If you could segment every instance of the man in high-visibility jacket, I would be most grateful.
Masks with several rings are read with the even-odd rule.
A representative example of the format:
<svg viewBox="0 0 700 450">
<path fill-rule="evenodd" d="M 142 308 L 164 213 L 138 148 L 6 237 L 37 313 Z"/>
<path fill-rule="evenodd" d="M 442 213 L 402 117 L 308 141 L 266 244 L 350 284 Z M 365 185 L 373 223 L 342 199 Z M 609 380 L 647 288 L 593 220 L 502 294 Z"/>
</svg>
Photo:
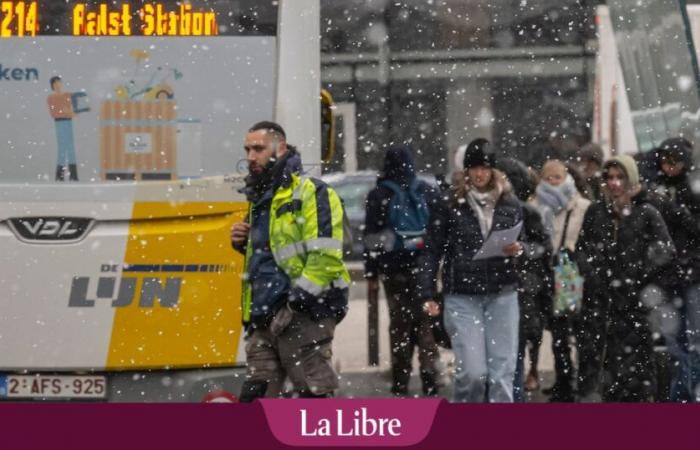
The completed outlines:
<svg viewBox="0 0 700 450">
<path fill-rule="evenodd" d="M 338 387 L 337 377 L 331 365 L 332 341 L 336 324 L 343 318 L 347 310 L 349 275 L 343 261 L 343 208 L 339 196 L 323 182 L 301 175 L 301 158 L 295 148 L 286 143 L 286 135 L 281 126 L 273 122 L 260 122 L 249 129 L 245 139 L 245 148 L 249 169 L 244 191 L 251 206 L 246 222 L 233 224 L 231 235 L 233 248 L 246 255 L 243 285 L 243 319 L 247 327 L 246 357 L 247 361 L 247 378 L 241 393 L 241 402 L 248 402 L 260 397 L 278 395 L 285 376 L 289 377 L 301 397 L 328 397 Z"/>
</svg>

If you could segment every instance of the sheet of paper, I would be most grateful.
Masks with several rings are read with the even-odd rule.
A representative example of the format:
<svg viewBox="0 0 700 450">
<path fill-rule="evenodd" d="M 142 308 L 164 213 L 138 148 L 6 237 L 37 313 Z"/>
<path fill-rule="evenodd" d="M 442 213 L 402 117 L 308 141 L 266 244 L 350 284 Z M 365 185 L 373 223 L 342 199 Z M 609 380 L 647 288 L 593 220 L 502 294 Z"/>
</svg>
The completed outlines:
<svg viewBox="0 0 700 450">
<path fill-rule="evenodd" d="M 505 230 L 493 231 L 473 258 L 473 260 L 485 259 L 495 257 L 506 257 L 502 249 L 509 244 L 518 240 L 523 223 L 522 221 L 513 227 Z"/>
</svg>

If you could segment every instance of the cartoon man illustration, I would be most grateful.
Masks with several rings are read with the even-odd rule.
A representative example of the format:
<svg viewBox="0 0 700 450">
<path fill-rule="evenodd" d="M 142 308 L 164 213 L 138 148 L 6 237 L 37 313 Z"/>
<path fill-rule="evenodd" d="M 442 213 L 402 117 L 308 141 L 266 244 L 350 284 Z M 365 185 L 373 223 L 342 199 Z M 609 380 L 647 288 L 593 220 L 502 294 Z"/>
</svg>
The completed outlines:
<svg viewBox="0 0 700 450">
<path fill-rule="evenodd" d="M 70 181 L 78 181 L 73 129 L 73 125 L 72 120 L 76 113 L 73 108 L 72 98 L 72 94 L 68 92 L 63 92 L 63 85 L 61 77 L 55 76 L 50 79 L 50 84 L 52 92 L 47 99 L 49 113 L 55 122 L 57 142 L 58 154 L 56 173 L 56 181 L 65 181 L 67 171 Z"/>
</svg>

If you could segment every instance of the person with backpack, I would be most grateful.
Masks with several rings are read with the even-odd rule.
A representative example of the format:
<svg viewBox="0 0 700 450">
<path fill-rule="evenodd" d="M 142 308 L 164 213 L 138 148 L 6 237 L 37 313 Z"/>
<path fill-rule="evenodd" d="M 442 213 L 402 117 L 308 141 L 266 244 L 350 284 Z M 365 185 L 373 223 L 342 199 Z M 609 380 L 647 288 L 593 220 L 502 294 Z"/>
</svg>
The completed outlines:
<svg viewBox="0 0 700 450">
<path fill-rule="evenodd" d="M 406 145 L 396 145 L 389 148 L 385 156 L 383 169 L 378 178 L 376 187 L 369 192 L 366 205 L 366 219 L 364 232 L 365 248 L 365 274 L 370 289 L 377 289 L 380 278 L 383 283 L 387 299 L 390 317 L 390 335 L 392 374 L 392 395 L 407 396 L 412 367 L 414 347 L 418 347 L 422 387 L 424 395 L 433 396 L 438 394 L 438 376 L 439 352 L 431 327 L 431 317 L 438 315 L 439 307 L 435 301 L 423 302 L 422 287 L 418 282 L 416 262 L 422 259 L 431 206 L 437 199 L 437 190 L 416 177 L 412 149 Z"/>
<path fill-rule="evenodd" d="M 442 281 L 445 298 L 444 309 L 445 326 L 451 337 L 456 366 L 453 400 L 457 402 L 513 402 L 513 386 L 518 351 L 519 311 L 517 290 L 519 281 L 516 258 L 525 251 L 517 236 L 523 221 L 522 209 L 503 173 L 495 169 L 495 158 L 486 139 L 476 139 L 467 146 L 464 157 L 464 177 L 457 177 L 458 183 L 432 208 L 428 235 L 426 259 L 418 272 L 422 279 L 420 283 L 427 295 L 425 301 L 435 300 L 439 265 L 443 262 Z M 482 257 L 480 251 L 494 231 L 505 237 L 516 235 L 511 242 L 495 242 L 490 252 Z"/>
</svg>

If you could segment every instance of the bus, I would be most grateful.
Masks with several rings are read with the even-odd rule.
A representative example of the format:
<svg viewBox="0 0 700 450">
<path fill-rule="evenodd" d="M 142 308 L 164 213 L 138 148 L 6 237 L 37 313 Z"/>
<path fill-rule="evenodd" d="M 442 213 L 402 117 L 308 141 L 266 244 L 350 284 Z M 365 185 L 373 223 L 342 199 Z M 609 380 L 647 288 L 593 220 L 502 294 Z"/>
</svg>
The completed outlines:
<svg viewBox="0 0 700 450">
<path fill-rule="evenodd" d="M 247 128 L 260 120 L 276 120 L 286 128 L 289 141 L 299 148 L 308 171 L 320 173 L 321 144 L 319 0 L 57 1 L 0 1 L 0 355 L 0 400 L 58 400 L 191 402 L 232 400 L 243 381 L 241 302 L 242 258 L 230 245 L 230 225 L 244 219 L 248 206 L 240 191 L 246 174 L 243 142 Z"/>
<path fill-rule="evenodd" d="M 687 5 L 683 2 L 653 2 L 641 4 L 631 10 L 625 2 L 616 0 L 606 5 L 597 6 L 596 17 L 598 44 L 595 68 L 594 105 L 592 140 L 600 144 L 606 154 L 627 153 L 633 154 L 649 152 L 667 138 L 682 135 L 697 147 L 700 130 L 698 119 L 700 115 L 700 79 L 697 66 L 697 44 L 700 38 L 700 5 Z M 696 152 L 693 161 L 700 162 L 700 153 Z"/>
</svg>

